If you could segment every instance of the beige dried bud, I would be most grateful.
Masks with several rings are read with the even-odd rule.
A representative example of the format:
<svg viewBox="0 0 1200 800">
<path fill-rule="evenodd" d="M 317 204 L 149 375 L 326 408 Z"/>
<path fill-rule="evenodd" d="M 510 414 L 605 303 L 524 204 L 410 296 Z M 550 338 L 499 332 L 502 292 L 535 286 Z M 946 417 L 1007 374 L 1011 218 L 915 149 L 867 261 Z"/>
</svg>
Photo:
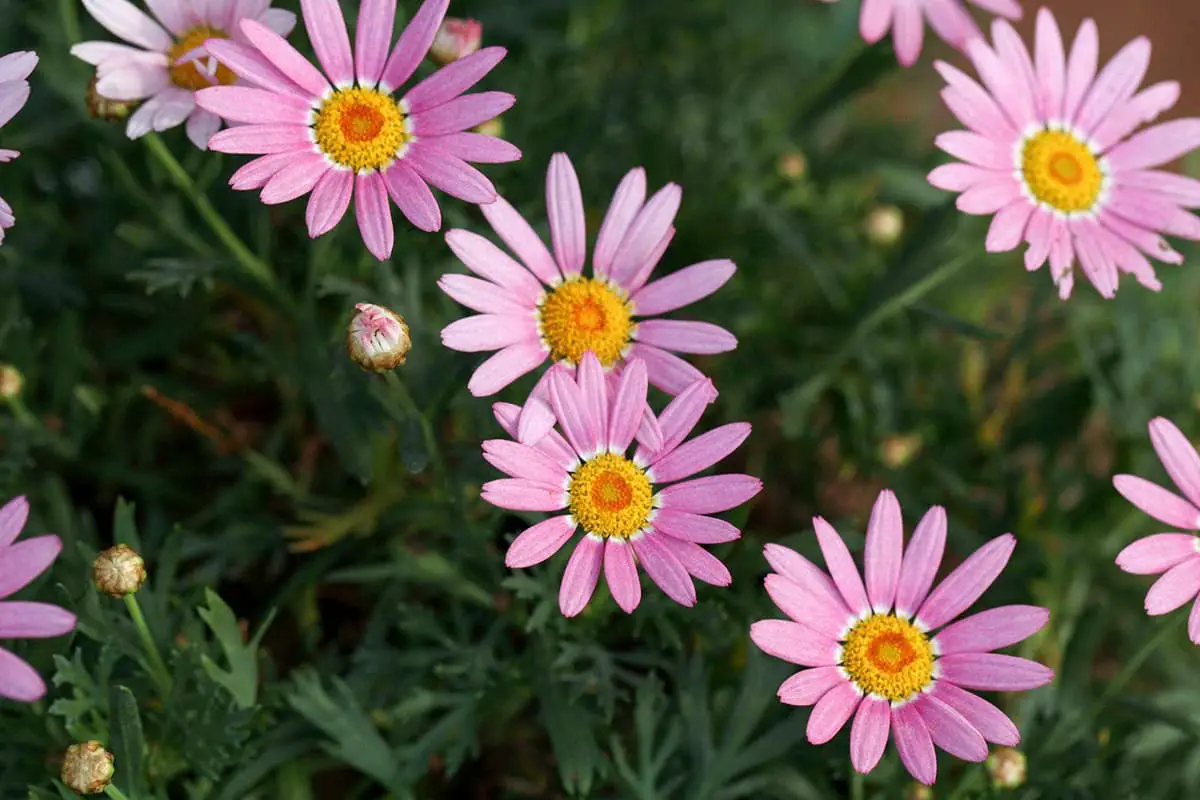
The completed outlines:
<svg viewBox="0 0 1200 800">
<path fill-rule="evenodd" d="M 84 743 L 71 745 L 66 751 L 61 770 L 61 780 L 72 790 L 83 795 L 102 794 L 111 781 L 114 773 L 113 756 L 98 741 L 92 740 Z"/>
<path fill-rule="evenodd" d="M 474 128 L 473 131 L 480 134 L 499 138 L 503 136 L 504 132 L 504 125 L 500 117 L 495 117 L 482 123 Z"/>
<path fill-rule="evenodd" d="M 476 52 L 481 45 L 482 33 L 482 26 L 477 20 L 446 17 L 442 23 L 430 48 L 430 57 L 437 63 L 445 65 Z"/>
<path fill-rule="evenodd" d="M 895 206 L 888 205 L 875 208 L 868 216 L 865 225 L 866 233 L 869 240 L 875 244 L 887 246 L 895 243 L 903 233 L 904 225 L 903 212 Z"/>
<path fill-rule="evenodd" d="M 98 590 L 118 599 L 131 594 L 141 588 L 147 577 L 143 559 L 131 548 L 123 544 L 119 544 L 100 553 L 95 560 L 93 566 L 93 580 Z"/>
<path fill-rule="evenodd" d="M 95 118 L 112 122 L 123 121 L 139 105 L 139 101 L 132 101 L 114 100 L 100 95 L 97 89 L 98 78 L 94 75 L 88 85 L 85 96 L 85 104 L 90 115 Z"/>
<path fill-rule="evenodd" d="M 361 302 L 355 306 L 358 312 L 352 319 L 348 327 L 347 338 L 347 348 L 350 358 L 366 370 L 383 373 L 404 364 L 411 347 L 410 331 L 403 318 L 391 310 L 381 306 Z"/>
<path fill-rule="evenodd" d="M 24 383 L 24 378 L 20 371 L 11 365 L 4 364 L 0 366 L 0 399 L 6 400 L 18 398 L 22 391 Z"/>
<path fill-rule="evenodd" d="M 807 158 L 803 152 L 799 151 L 792 151 L 784 153 L 780 158 L 777 167 L 780 175 L 785 178 L 794 181 L 802 178 L 807 174 L 808 166 Z"/>
<path fill-rule="evenodd" d="M 1026 757 L 1021 751 L 1008 747 L 1001 746 L 994 749 L 988 757 L 985 765 L 993 785 L 998 788 L 1010 789 L 1019 787 L 1025 783 L 1027 772 L 1027 762 Z"/>
</svg>

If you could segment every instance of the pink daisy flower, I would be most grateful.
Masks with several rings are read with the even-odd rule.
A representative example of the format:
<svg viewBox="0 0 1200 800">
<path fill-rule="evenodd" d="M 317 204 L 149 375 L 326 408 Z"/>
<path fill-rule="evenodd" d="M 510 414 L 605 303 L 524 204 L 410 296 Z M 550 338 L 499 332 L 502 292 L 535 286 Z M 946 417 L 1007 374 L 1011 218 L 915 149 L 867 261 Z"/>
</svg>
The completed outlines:
<svg viewBox="0 0 1200 800">
<path fill-rule="evenodd" d="M 1018 691 L 1044 686 L 1054 677 L 1051 669 L 1027 659 L 989 652 L 1021 641 L 1043 628 L 1049 617 L 1048 609 L 1021 605 L 998 607 L 954 621 L 978 600 L 1005 567 L 1016 543 L 1011 533 L 999 536 L 978 549 L 930 592 L 943 555 L 946 533 L 946 511 L 936 505 L 924 515 L 905 549 L 900 507 L 893 492 L 883 491 L 875 503 L 866 532 L 864 582 L 842 538 L 822 517 L 814 518 L 815 531 L 829 574 L 792 550 L 769 543 L 764 553 L 774 571 L 764 582 L 775 604 L 794 621 L 762 620 L 751 625 L 751 638 L 765 653 L 805 667 L 782 683 L 778 692 L 782 703 L 813 707 L 807 726 L 808 741 L 820 745 L 832 739 L 852 716 L 851 759 L 856 770 L 865 774 L 877 766 L 891 733 L 903 764 L 917 781 L 932 785 L 936 776 L 935 745 L 958 758 L 981 763 L 988 755 L 987 741 L 1013 747 L 1020 741 L 1017 727 L 996 706 L 965 690 Z"/>
<path fill-rule="evenodd" d="M 880 41 L 891 29 L 894 49 L 898 60 L 905 67 L 913 66 L 920 54 L 924 35 L 923 16 L 927 19 L 931 28 L 945 41 L 953 47 L 961 49 L 972 39 L 982 35 L 961 0 L 863 0 L 860 15 L 860 33 L 864 40 L 873 44 Z M 1017 0 L 968 0 L 974 5 L 984 10 L 1015 20 L 1022 18 L 1022 10 Z M 838 0 L 822 0 L 828 4 Z"/>
<path fill-rule="evenodd" d="M 0 129 L 25 106 L 30 94 L 30 86 L 27 79 L 38 63 L 38 55 L 29 51 L 19 51 L 0 57 Z M 15 220 L 11 206 L 0 196 L 0 245 L 4 241 L 6 229 L 13 227 Z M 14 150 L 0 149 L 0 164 L 6 163 L 18 157 L 20 152 Z"/>
<path fill-rule="evenodd" d="M 1159 459 L 1183 497 L 1137 476 L 1121 474 L 1113 477 L 1114 487 L 1127 499 L 1145 513 L 1174 529 L 1200 532 L 1200 456 L 1179 429 L 1169 420 L 1159 417 L 1149 423 L 1151 441 Z M 1200 646 L 1200 535 L 1172 532 L 1144 537 L 1124 548 L 1115 561 L 1124 572 L 1142 575 L 1163 573 L 1150 589 L 1145 600 L 1145 609 L 1151 617 L 1166 614 L 1195 599 L 1188 622 L 1189 639 Z"/>
<path fill-rule="evenodd" d="M 947 63 L 934 64 L 948 84 L 941 94 L 949 107 L 970 130 L 941 133 L 935 144 L 964 162 L 941 166 L 929 174 L 931 184 L 959 193 L 958 208 L 967 214 L 995 214 L 985 243 L 989 252 L 1009 251 L 1026 241 L 1025 266 L 1032 272 L 1049 260 L 1051 276 L 1064 300 L 1071 294 L 1075 259 L 1103 297 L 1114 297 L 1121 270 L 1154 291 L 1162 288 L 1147 256 L 1168 263 L 1181 263 L 1182 258 L 1159 233 L 1200 240 L 1200 220 L 1185 209 L 1200 207 L 1200 181 L 1150 168 L 1166 164 L 1200 145 L 1200 119 L 1183 119 L 1156 125 L 1131 136 L 1137 128 L 1171 107 L 1180 95 L 1177 82 L 1162 82 L 1137 92 L 1150 60 L 1150 42 L 1142 36 L 1131 41 L 1097 73 L 1098 34 L 1091 19 L 1082 22 L 1068 56 L 1054 16 L 1043 8 L 1038 13 L 1034 58 L 1009 23 L 997 19 L 993 27 L 994 50 L 982 39 L 973 40 L 966 49 L 983 82 L 983 86 Z"/>
<path fill-rule="evenodd" d="M 16 497 L 0 508 L 0 599 L 7 598 L 26 586 L 52 564 L 62 548 L 61 540 L 54 535 L 41 536 L 14 544 L 28 518 L 29 506 L 24 497 Z M 57 606 L 38 602 L 5 601 L 0 602 L 0 639 L 54 637 L 73 631 L 76 621 L 75 615 Z M 29 664 L 4 648 L 0 648 L 0 697 L 23 702 L 34 702 L 46 693 L 45 682 Z"/>
<path fill-rule="evenodd" d="M 706 355 L 734 350 L 737 338 L 724 329 L 706 322 L 656 319 L 638 321 L 636 317 L 656 316 L 681 308 L 717 291 L 737 269 L 730 260 L 703 261 L 647 284 L 674 234 L 673 222 L 681 201 L 681 188 L 669 183 L 646 201 L 646 173 L 639 167 L 629 172 L 618 186 L 598 234 L 592 256 L 591 278 L 582 274 L 587 257 L 586 222 L 579 180 L 569 158 L 560 152 L 552 158 L 547 176 L 547 205 L 553 254 L 519 213 L 503 197 L 481 209 L 491 225 L 520 261 L 515 260 L 486 238 L 459 228 L 448 232 L 445 238 L 457 257 L 480 278 L 448 274 L 438 284 L 454 300 L 480 313 L 454 322 L 441 331 L 444 345 L 463 352 L 498 351 L 477 369 L 468 383 L 474 396 L 490 396 L 549 359 L 573 369 L 587 351 L 595 353 L 606 371 L 630 358 L 640 358 L 648 365 L 650 383 L 673 395 L 704 377 L 695 367 L 668 351 Z M 545 388 L 540 384 L 533 394 L 541 398 Z"/>
<path fill-rule="evenodd" d="M 254 20 L 241 23 L 252 50 L 224 42 L 209 42 L 209 49 L 255 88 L 224 86 L 197 91 L 196 102 L 203 108 L 244 125 L 217 134 L 209 148 L 225 153 L 265 154 L 234 173 L 229 184 L 237 190 L 261 189 L 263 203 L 281 203 L 311 192 L 307 208 L 308 233 L 314 238 L 331 230 L 346 213 L 353 193 L 358 224 L 368 250 L 382 261 L 391 255 L 394 236 L 389 197 L 413 225 L 426 232 L 440 229 L 442 215 L 428 184 L 469 203 L 490 203 L 497 196 L 490 181 L 467 162 L 496 163 L 518 160 L 521 151 L 504 140 L 468 131 L 511 107 L 516 98 L 500 91 L 463 95 L 497 65 L 507 52 L 502 47 L 485 48 L 433 73 L 397 99 L 392 95 L 410 78 L 429 50 L 450 0 L 426 0 L 406 27 L 389 55 L 396 0 L 363 0 L 358 18 L 354 51 L 337 0 L 301 0 L 303 19 L 324 74 L 279 36 Z"/>
<path fill-rule="evenodd" d="M 731 474 L 692 478 L 733 452 L 751 432 L 749 423 L 731 423 L 684 442 L 715 393 L 709 380 L 698 381 L 671 401 L 655 424 L 646 424 L 647 370 L 645 362 L 634 358 L 616 380 L 606 376 L 597 358 L 591 352 L 582 359 L 576 378 L 564 369 L 552 369 L 547 389 L 554 417 L 563 433 L 547 428 L 528 445 L 506 439 L 483 442 L 484 459 L 511 477 L 484 484 L 482 498 L 501 508 L 526 511 L 568 511 L 529 527 L 514 540 L 506 553 L 506 566 L 524 569 L 554 556 L 581 527 L 583 532 L 565 568 L 559 595 L 560 611 L 569 618 L 580 613 L 590 601 L 602 569 L 612 596 L 623 610 L 630 614 L 642 599 L 638 563 L 667 596 L 684 606 L 693 607 L 697 598 L 692 578 L 717 586 L 728 586 L 732 579 L 726 567 L 700 545 L 732 541 L 741 535 L 732 524 L 706 515 L 730 510 L 758 494 L 762 482 L 749 475 Z M 495 404 L 496 418 L 508 433 L 516 438 L 521 409 L 511 404 Z M 638 445 L 632 457 L 626 453 L 636 438 Z"/>
<path fill-rule="evenodd" d="M 294 13 L 269 7 L 271 0 L 144 0 L 153 18 L 125 0 L 82 0 L 91 17 L 129 45 L 100 41 L 85 42 L 73 46 L 70 53 L 97 68 L 96 92 L 102 97 L 120 101 L 147 100 L 128 120 L 126 134 L 134 140 L 151 131 L 165 131 L 186 121 L 188 138 L 200 149 L 206 149 L 209 139 L 222 125 L 221 117 L 196 107 L 193 91 L 209 86 L 235 84 L 237 77 L 229 66 L 205 48 L 205 41 L 227 38 L 241 52 L 247 43 L 238 25 L 243 20 L 255 20 L 285 37 L 295 25 Z"/>
</svg>

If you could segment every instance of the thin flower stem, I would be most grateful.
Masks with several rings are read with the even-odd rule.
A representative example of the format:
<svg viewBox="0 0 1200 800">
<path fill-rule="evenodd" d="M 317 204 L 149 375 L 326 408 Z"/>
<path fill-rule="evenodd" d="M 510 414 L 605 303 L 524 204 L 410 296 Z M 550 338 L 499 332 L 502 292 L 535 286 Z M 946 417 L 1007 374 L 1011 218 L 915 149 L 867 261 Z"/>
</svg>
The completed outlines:
<svg viewBox="0 0 1200 800">
<path fill-rule="evenodd" d="M 250 250 L 248 246 L 241 240 L 207 198 L 199 189 L 189 174 L 155 133 L 149 133 L 144 138 L 150 151 L 166 170 L 175 184 L 190 200 L 212 231 L 246 272 L 269 289 L 277 290 L 275 277 L 270 268 Z"/>
<path fill-rule="evenodd" d="M 152 637 L 142 611 L 134 593 L 126 594 L 123 599 L 149 659 L 154 678 L 159 684 L 164 697 L 170 692 L 172 681 L 169 671 Z"/>
<path fill-rule="evenodd" d="M 104 790 L 106 795 L 113 800 L 129 800 L 128 796 L 123 793 L 120 789 L 115 786 L 115 784 L 109 783 Z"/>
<path fill-rule="evenodd" d="M 851 800 L 864 800 L 865 796 L 865 782 L 864 775 L 856 770 L 851 771 Z"/>
</svg>

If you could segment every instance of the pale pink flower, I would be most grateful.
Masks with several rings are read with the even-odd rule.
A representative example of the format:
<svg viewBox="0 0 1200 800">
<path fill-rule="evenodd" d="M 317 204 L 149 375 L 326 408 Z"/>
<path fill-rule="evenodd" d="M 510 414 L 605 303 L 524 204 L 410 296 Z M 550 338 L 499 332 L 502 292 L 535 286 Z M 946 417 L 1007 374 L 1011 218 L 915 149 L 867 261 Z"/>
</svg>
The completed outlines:
<svg viewBox="0 0 1200 800">
<path fill-rule="evenodd" d="M 693 478 L 733 452 L 751 432 L 749 423 L 731 423 L 684 442 L 715 393 L 709 380 L 700 380 L 678 395 L 657 419 L 646 414 L 647 367 L 640 359 L 632 360 L 618 378 L 604 372 L 595 354 L 587 353 L 574 378 L 567 369 L 551 368 L 548 384 L 549 408 L 544 408 L 536 435 L 518 435 L 530 416 L 515 405 L 498 403 L 493 407 L 498 421 L 510 435 L 535 444 L 493 439 L 482 443 L 485 460 L 512 477 L 488 482 L 483 487 L 483 499 L 504 509 L 566 513 L 530 526 L 513 541 L 506 554 L 507 567 L 522 568 L 538 564 L 558 552 L 581 527 L 582 532 L 565 569 L 559 593 L 560 611 L 569 617 L 579 614 L 590 600 L 603 570 L 610 592 L 622 610 L 631 613 L 642 599 L 638 563 L 667 596 L 685 606 L 693 606 L 697 598 L 693 578 L 721 587 L 731 584 L 729 569 L 700 545 L 733 541 L 741 535 L 734 525 L 708 515 L 738 507 L 761 491 L 761 481 L 749 475 L 729 474 Z M 632 457 L 626 453 L 635 440 L 639 443 Z"/>
<path fill-rule="evenodd" d="M 518 160 L 521 152 L 508 142 L 468 131 L 511 107 L 516 98 L 504 92 L 465 93 L 495 67 L 506 54 L 505 48 L 489 47 L 435 72 L 397 99 L 392 95 L 412 77 L 432 43 L 450 0 L 425 0 L 390 51 L 396 0 L 363 0 L 358 17 L 354 51 L 337 0 L 301 0 L 302 17 L 324 73 L 280 37 L 257 22 L 245 21 L 241 26 L 252 47 L 243 49 L 227 42 L 209 42 L 209 48 L 238 75 L 259 88 L 215 87 L 196 92 L 199 106 L 244 125 L 214 135 L 209 147 L 225 153 L 265 154 L 236 171 L 229 184 L 237 190 L 261 189 L 263 203 L 281 203 L 310 193 L 306 218 L 310 238 L 325 234 L 341 220 L 354 197 L 357 222 L 368 250 L 382 261 L 390 256 L 395 239 L 389 197 L 414 226 L 427 232 L 441 228 L 441 213 L 429 185 L 469 203 L 489 203 L 497 197 L 491 182 L 467 162 L 496 163 Z"/>
<path fill-rule="evenodd" d="M 993 608 L 955 621 L 979 599 L 1006 566 L 1016 542 L 1010 533 L 995 538 L 976 551 L 930 591 L 943 555 L 947 528 L 945 510 L 935 505 L 924 515 L 905 549 L 900 507 L 893 492 L 883 491 L 875 503 L 867 528 L 864 558 L 865 584 L 842 538 L 822 517 L 814 518 L 815 531 L 829 574 L 796 552 L 770 543 L 764 553 L 774 571 L 764 581 L 775 604 L 794 621 L 762 620 L 751 626 L 751 638 L 765 653 L 805 667 L 782 683 L 777 693 L 784 704 L 814 707 L 807 722 L 808 740 L 815 745 L 830 741 L 853 715 L 850 739 L 851 759 L 856 771 L 869 773 L 881 758 L 890 735 L 907 770 L 920 782 L 931 785 L 936 777 L 935 745 L 958 758 L 981 763 L 988 755 L 987 742 L 1014 747 L 1020 740 L 1016 726 L 995 705 L 965 690 L 1018 691 L 1041 687 L 1053 679 L 1053 671 L 1035 661 L 989 652 L 1021 641 L 1040 630 L 1050 618 L 1046 608 L 1018 605 Z"/>
<path fill-rule="evenodd" d="M 524 218 L 502 197 L 481 209 L 500 239 L 513 251 L 519 262 L 484 237 L 465 230 L 450 230 L 445 237 L 456 256 L 480 278 L 444 274 L 438 284 L 449 296 L 480 314 L 455 321 L 441 332 L 444 345 L 463 352 L 498 351 L 475 370 L 468 387 L 475 396 L 489 396 L 549 360 L 574 368 L 585 352 L 595 352 L 605 370 L 619 366 L 627 358 L 641 358 L 649 369 L 650 383 L 673 395 L 704 377 L 697 368 L 670 352 L 709 354 L 734 350 L 737 338 L 724 329 L 706 322 L 658 319 L 636 320 L 677 310 L 715 292 L 735 273 L 735 265 L 727 259 L 704 261 L 647 284 L 674 234 L 673 222 L 682 199 L 679 185 L 667 184 L 646 201 L 646 174 L 641 167 L 628 172 L 617 188 L 595 242 L 590 277 L 583 275 L 587 254 L 586 222 L 580 184 L 569 158 L 562 152 L 553 156 L 547 175 L 547 206 L 553 255 Z M 538 384 L 533 396 L 543 396 L 544 384 Z"/>
<path fill-rule="evenodd" d="M 439 63 L 448 64 L 475 52 L 480 48 L 482 37 L 482 25 L 474 19 L 447 18 L 442 22 L 430 50 L 430 56 Z"/>
<path fill-rule="evenodd" d="M 924 17 L 936 34 L 953 47 L 963 49 L 971 39 L 982 35 L 961 0 L 862 0 L 860 16 L 860 33 L 864 40 L 873 44 L 880 41 L 891 29 L 894 49 L 898 60 L 904 67 L 913 66 L 921 52 L 924 33 Z M 972 4 L 986 11 L 1015 20 L 1022 18 L 1022 10 L 1017 0 L 967 0 Z M 828 4 L 838 0 L 822 0 Z"/>
<path fill-rule="evenodd" d="M 1160 461 L 1183 497 L 1142 478 L 1125 474 L 1113 476 L 1114 486 L 1123 496 L 1145 513 L 1173 529 L 1184 531 L 1200 531 L 1200 455 L 1178 428 L 1169 420 L 1159 417 L 1148 423 L 1151 441 Z M 1188 634 L 1193 643 L 1200 645 L 1200 537 L 1192 533 L 1167 532 L 1144 537 L 1124 548 L 1115 561 L 1124 572 L 1142 575 L 1164 573 L 1152 586 L 1145 599 L 1145 609 L 1151 617 L 1166 614 L 1195 599 L 1188 621 Z"/>
<path fill-rule="evenodd" d="M 54 637 L 73 631 L 76 621 L 75 615 L 57 606 L 39 602 L 11 601 L 6 599 L 26 586 L 51 565 L 61 550 L 62 544 L 57 536 L 49 535 L 37 537 L 14 544 L 28 518 L 29 506 L 24 497 L 16 497 L 0 508 L 0 601 L 0 639 Z M 0 697 L 23 702 L 34 702 L 46 693 L 46 685 L 36 671 L 22 659 L 5 649 L 0 648 Z"/>
<path fill-rule="evenodd" d="M 1135 130 L 1172 106 L 1180 94 L 1177 82 L 1162 82 L 1138 91 L 1149 62 L 1151 44 L 1144 36 L 1131 41 L 1098 73 L 1098 33 L 1093 21 L 1084 20 L 1067 55 L 1054 15 L 1044 8 L 1038 14 L 1034 57 L 1009 23 L 997 20 L 993 27 L 994 49 L 980 38 L 967 46 L 983 86 L 945 62 L 934 64 L 949 85 L 941 93 L 948 106 L 969 129 L 938 135 L 936 145 L 964 162 L 937 167 L 928 178 L 937 187 L 959 193 L 957 208 L 968 214 L 995 214 L 985 244 L 989 252 L 1009 251 L 1026 241 L 1025 266 L 1032 272 L 1049 260 L 1052 278 L 1064 300 L 1072 293 L 1075 259 L 1103 297 L 1110 298 L 1116 293 L 1119 272 L 1126 272 L 1152 291 L 1162 288 L 1147 256 L 1167 263 L 1180 264 L 1183 258 L 1158 234 L 1165 233 L 1187 239 L 1200 239 L 1200 219 L 1185 209 L 1200 207 L 1200 181 L 1150 168 L 1167 164 L 1200 145 L 1200 119 L 1181 119 L 1157 125 L 1133 135 Z"/>
<path fill-rule="evenodd" d="M 29 51 L 19 51 L 0 57 L 0 128 L 7 124 L 25 105 L 30 95 L 30 86 L 27 80 L 38 62 L 38 55 Z M 4 241 L 6 229 L 13 227 L 15 219 L 11 206 L 0 195 L 0 245 Z M 0 149 L 0 164 L 6 163 L 18 157 L 20 152 L 14 150 Z"/>
<path fill-rule="evenodd" d="M 240 27 L 241 20 L 253 20 L 286 37 L 296 23 L 293 12 L 269 7 L 272 0 L 143 0 L 153 18 L 126 0 L 82 0 L 91 17 L 129 45 L 100 41 L 85 42 L 73 46 L 70 53 L 97 68 L 96 92 L 101 96 L 116 101 L 145 101 L 128 120 L 126 134 L 133 140 L 150 132 L 172 129 L 186 120 L 188 137 L 197 148 L 206 149 L 210 137 L 222 126 L 221 117 L 196 107 L 193 91 L 208 86 L 233 84 L 237 77 L 224 60 L 217 60 L 204 43 L 213 39 L 229 40 L 231 49 L 241 54 L 248 48 Z"/>
</svg>

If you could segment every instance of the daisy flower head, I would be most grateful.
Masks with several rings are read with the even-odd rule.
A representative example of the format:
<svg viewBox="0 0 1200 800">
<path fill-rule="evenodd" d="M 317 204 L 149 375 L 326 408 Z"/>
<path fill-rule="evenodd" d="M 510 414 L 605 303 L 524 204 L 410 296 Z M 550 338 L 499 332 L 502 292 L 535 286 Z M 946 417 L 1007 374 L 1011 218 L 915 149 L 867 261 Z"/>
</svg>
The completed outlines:
<svg viewBox="0 0 1200 800">
<path fill-rule="evenodd" d="M 587 353 L 574 376 L 566 369 L 551 369 L 548 383 L 549 417 L 538 436 L 518 437 L 518 427 L 526 422 L 518 406 L 500 403 L 493 406 L 498 421 L 511 436 L 536 442 L 531 445 L 509 440 L 484 441 L 484 459 L 509 476 L 483 485 L 483 500 L 509 510 L 562 512 L 527 529 L 510 544 L 505 561 L 510 568 L 527 568 L 550 558 L 581 530 L 563 575 L 559 596 L 560 611 L 569 618 L 581 613 L 590 600 L 603 570 L 610 592 L 620 608 L 631 614 L 642 598 L 638 564 L 670 599 L 690 608 L 698 600 L 692 578 L 717 586 L 728 586 L 732 579 L 727 567 L 701 546 L 735 540 L 741 532 L 729 522 L 709 516 L 741 505 L 761 491 L 761 480 L 738 473 L 693 478 L 733 452 L 751 432 L 749 423 L 729 423 L 685 442 L 714 393 L 710 380 L 699 380 L 678 395 L 657 419 L 646 415 L 647 365 L 635 358 L 616 379 L 606 376 L 596 355 Z"/>
<path fill-rule="evenodd" d="M 616 189 L 592 250 L 591 275 L 583 274 L 587 255 L 586 220 L 579 181 L 569 157 L 559 152 L 552 158 L 547 175 L 547 208 L 553 253 L 525 220 L 503 197 L 481 209 L 498 236 L 516 256 L 516 260 L 483 236 L 461 229 L 448 231 L 445 239 L 458 258 L 477 276 L 443 275 L 438 284 L 451 298 L 480 314 L 458 320 L 441 331 L 444 345 L 463 352 L 496 351 L 472 375 L 468 387 L 475 396 L 490 396 L 548 360 L 575 369 L 586 351 L 594 353 L 606 371 L 637 357 L 646 362 L 650 383 L 674 396 L 704 376 L 699 370 L 673 353 L 712 354 L 734 350 L 738 340 L 725 329 L 706 322 L 657 319 L 637 320 L 674 311 L 717 291 L 737 269 L 731 260 L 704 261 L 648 283 L 674 234 L 673 223 L 681 202 L 681 187 L 670 182 L 646 200 L 646 173 L 640 166 L 627 174 Z M 540 383 L 534 394 L 541 397 L 545 386 Z"/>
<path fill-rule="evenodd" d="M 871 45 L 879 41 L 891 30 L 895 53 L 900 64 L 906 67 L 912 66 L 919 57 L 923 43 L 925 19 L 939 37 L 955 48 L 963 49 L 967 42 L 981 34 L 962 0 L 862 0 L 859 25 L 861 37 Z M 1022 10 L 1017 0 L 966 0 L 978 8 L 1015 20 L 1021 19 Z M 838 0 L 822 0 L 828 4 Z"/>
<path fill-rule="evenodd" d="M 0 128 L 7 124 L 25 105 L 30 95 L 30 86 L 27 79 L 38 63 L 38 55 L 29 51 L 19 51 L 0 57 Z M 0 195 L 0 244 L 3 243 L 6 229 L 13 227 L 15 220 L 11 206 Z M 19 157 L 19 152 L 14 150 L 0 149 L 0 165 Z"/>
<path fill-rule="evenodd" d="M 37 602 L 13 601 L 6 599 L 26 586 L 51 565 L 61 550 L 62 544 L 57 536 L 49 535 L 36 537 L 14 544 L 28 518 L 29 506 L 24 497 L 16 497 L 0 508 L 0 639 L 55 637 L 74 630 L 76 619 L 75 615 L 55 605 Z M 0 697 L 21 702 L 35 702 L 46 693 L 46 685 L 36 671 L 22 659 L 0 646 Z"/>
<path fill-rule="evenodd" d="M 391 201 L 415 227 L 431 232 L 441 227 L 441 213 L 429 185 L 469 203 L 490 203 L 497 196 L 490 181 L 467 162 L 496 163 L 518 160 L 521 152 L 508 142 L 468 130 L 512 107 L 516 98 L 504 92 L 465 93 L 497 65 L 507 52 L 498 46 L 483 49 L 431 74 L 397 99 L 394 95 L 414 74 L 434 40 L 450 0 L 426 0 L 391 47 L 396 0 L 362 0 L 353 51 L 338 0 L 301 0 L 302 17 L 320 64 L 320 71 L 275 32 L 252 20 L 242 21 L 242 31 L 251 44 L 245 49 L 227 42 L 209 42 L 209 48 L 252 87 L 222 86 L 200 90 L 195 97 L 200 107 L 243 124 L 212 137 L 209 148 L 223 152 L 261 155 L 234 173 L 229 183 L 236 190 L 261 189 L 262 202 L 275 205 L 309 193 L 306 218 L 309 235 L 314 238 L 330 231 L 345 215 L 353 194 L 357 222 L 368 250 L 382 261 L 390 256 L 394 240 Z"/>
<path fill-rule="evenodd" d="M 95 90 L 100 97 L 115 101 L 146 101 L 129 118 L 125 133 L 134 140 L 152 131 L 165 131 L 185 122 L 188 137 L 197 148 L 206 149 L 210 138 L 222 125 L 222 117 L 197 107 L 193 92 L 204 87 L 235 84 L 238 78 L 223 59 L 217 59 L 205 45 L 208 40 L 226 40 L 239 49 L 245 49 L 246 40 L 240 29 L 241 20 L 252 20 L 285 37 L 295 25 L 294 13 L 271 7 L 271 0 L 144 0 L 149 15 L 127 0 L 83 0 L 84 7 L 99 24 L 128 44 L 100 41 L 83 42 L 73 46 L 70 53 L 97 68 Z"/>
<path fill-rule="evenodd" d="M 935 505 L 924 515 L 905 549 L 900 506 L 894 494 L 885 489 L 874 504 L 866 535 L 863 578 L 839 534 L 821 517 L 814 518 L 815 531 L 828 573 L 789 548 L 768 543 L 764 554 L 774 571 L 764 581 L 772 600 L 791 620 L 762 620 L 751 625 L 751 638 L 765 653 L 805 667 L 780 685 L 779 700 L 790 705 L 813 706 L 806 731 L 811 744 L 828 743 L 853 716 L 850 737 L 851 760 L 857 772 L 869 773 L 880 761 L 890 734 L 906 768 L 915 779 L 930 786 L 936 778 L 935 746 L 961 759 L 981 763 L 988 755 L 987 742 L 1014 747 L 1019 741 L 1018 729 L 1000 709 L 967 690 L 1018 691 L 1046 685 L 1054 676 L 1049 668 L 1028 659 L 989 652 L 1022 641 L 1042 628 L 1050 617 L 1047 609 L 1022 605 L 1000 607 L 958 618 L 977 601 L 1004 569 L 1016 543 L 1011 533 L 998 536 L 972 554 L 930 591 L 943 554 L 947 528 L 945 510 Z"/>
<path fill-rule="evenodd" d="M 1113 477 L 1114 486 L 1124 497 L 1145 513 L 1173 529 L 1192 533 L 1171 532 L 1154 534 L 1135 541 L 1119 553 L 1115 562 L 1125 572 L 1142 575 L 1161 574 L 1145 597 L 1145 610 L 1151 617 L 1170 613 L 1195 598 L 1188 622 L 1188 635 L 1193 644 L 1200 644 L 1200 534 L 1200 456 L 1178 427 L 1161 416 L 1148 423 L 1151 441 L 1159 459 L 1183 497 L 1138 476 L 1121 474 Z"/>
<path fill-rule="evenodd" d="M 1103 298 L 1115 296 L 1119 272 L 1129 273 L 1142 285 L 1156 291 L 1162 287 L 1148 258 L 1177 265 L 1183 259 L 1160 235 L 1164 233 L 1188 239 L 1200 239 L 1200 220 L 1186 209 L 1200 207 L 1200 181 L 1155 169 L 1200 146 L 1200 119 L 1180 119 L 1134 131 L 1174 105 L 1180 91 L 1177 82 L 1163 82 L 1138 90 L 1148 66 L 1151 46 L 1144 36 L 1127 43 L 1102 69 L 1098 69 L 1098 33 L 1093 20 L 1083 21 L 1068 53 L 1052 12 L 1043 8 L 1038 13 L 1033 57 L 1010 24 L 998 19 L 993 26 L 993 46 L 978 38 L 966 47 L 983 85 L 945 62 L 934 64 L 948 84 L 941 97 L 968 130 L 943 133 L 935 141 L 940 148 L 963 162 L 940 166 L 928 175 L 933 186 L 960 193 L 956 206 L 966 214 L 994 215 L 985 244 L 989 252 L 1009 251 L 1026 241 L 1025 266 L 1031 272 L 1049 261 L 1051 276 L 1062 299 L 1071 295 L 1076 260 Z"/>
</svg>

